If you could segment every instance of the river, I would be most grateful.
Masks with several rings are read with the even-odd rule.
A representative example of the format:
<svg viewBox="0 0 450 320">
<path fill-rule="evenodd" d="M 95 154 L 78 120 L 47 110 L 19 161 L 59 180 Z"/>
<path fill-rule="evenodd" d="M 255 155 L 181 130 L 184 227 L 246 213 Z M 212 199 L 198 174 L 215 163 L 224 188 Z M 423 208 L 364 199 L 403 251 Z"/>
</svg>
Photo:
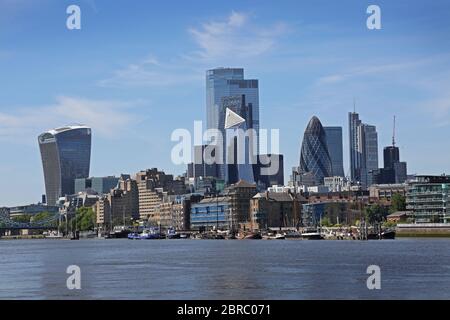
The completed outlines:
<svg viewBox="0 0 450 320">
<path fill-rule="evenodd" d="M 110 240 L 0 240 L 0 299 L 450 299 L 450 239 L 406 239 L 374 241 L 236 240 L 148 240 L 134 241 L 123 239 Z M 68 265 L 80 266 L 81 273 L 81 290 L 69 290 L 65 283 L 69 276 L 66 272 Z M 369 276 L 366 272 L 369 265 L 379 265 L 381 273 L 381 290 L 368 290 L 366 282 Z"/>
</svg>

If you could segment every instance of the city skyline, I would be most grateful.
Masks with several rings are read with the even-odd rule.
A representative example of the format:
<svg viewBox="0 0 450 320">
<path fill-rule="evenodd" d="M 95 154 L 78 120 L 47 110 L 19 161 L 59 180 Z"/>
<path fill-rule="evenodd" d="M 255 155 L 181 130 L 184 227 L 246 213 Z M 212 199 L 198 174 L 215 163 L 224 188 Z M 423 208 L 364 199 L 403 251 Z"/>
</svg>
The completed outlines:
<svg viewBox="0 0 450 320">
<path fill-rule="evenodd" d="M 405 5 L 379 1 L 383 14 L 383 28 L 379 31 L 369 31 L 365 26 L 366 4 L 348 3 L 338 18 L 333 15 L 335 4 L 325 3 L 316 7 L 288 0 L 282 9 L 251 1 L 228 4 L 178 4 L 180 13 L 173 13 L 174 21 L 165 22 L 155 13 L 170 11 L 170 3 L 151 5 L 140 3 L 125 16 L 120 15 L 122 3 L 107 3 L 103 1 L 79 1 L 84 17 L 80 32 L 65 29 L 65 4 L 47 0 L 39 4 L 0 1 L 0 44 L 0 79 L 3 89 L 0 95 L 0 147 L 3 151 L 0 163 L 0 173 L 12 182 L 7 186 L 0 187 L 0 206 L 18 205 L 38 201 L 45 190 L 39 152 L 35 140 L 38 134 L 48 129 L 74 122 L 84 123 L 94 130 L 91 176 L 104 176 L 138 172 L 144 168 L 155 167 L 180 175 L 186 167 L 170 164 L 170 133 L 177 128 L 193 129 L 193 120 L 205 120 L 204 71 L 220 66 L 245 68 L 247 79 L 259 79 L 261 128 L 280 128 L 281 151 L 285 160 L 285 177 L 292 166 L 297 165 L 300 152 L 299 147 L 308 120 L 315 114 L 327 125 L 344 127 L 344 172 L 349 173 L 347 116 L 356 98 L 356 110 L 364 120 L 377 127 L 379 164 L 383 147 L 390 145 L 392 115 L 398 118 L 397 141 L 404 161 L 408 162 L 408 173 L 439 174 L 450 171 L 448 148 L 444 148 L 450 128 L 450 101 L 447 91 L 450 69 L 449 42 L 443 41 L 450 27 L 438 16 L 450 6 L 441 0 L 429 5 L 414 1 L 408 5 L 408 15 L 404 11 Z M 118 160 L 116 152 L 125 149 L 136 156 Z M 167 30 L 164 34 L 148 32 L 156 27 Z M 119 25 L 110 22 L 120 18 L 124 21 Z M 99 38 L 104 45 L 98 47 Z"/>
</svg>

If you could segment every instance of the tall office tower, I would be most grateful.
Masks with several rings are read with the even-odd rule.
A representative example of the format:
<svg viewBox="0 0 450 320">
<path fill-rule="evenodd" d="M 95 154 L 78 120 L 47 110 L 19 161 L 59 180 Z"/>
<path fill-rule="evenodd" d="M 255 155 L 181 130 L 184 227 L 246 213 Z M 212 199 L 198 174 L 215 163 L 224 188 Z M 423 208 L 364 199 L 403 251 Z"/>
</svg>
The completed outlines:
<svg viewBox="0 0 450 320">
<path fill-rule="evenodd" d="M 331 160 L 332 164 L 332 175 L 337 176 L 344 177 L 343 156 L 343 138 L 342 127 L 334 126 L 327 126 L 323 127 L 325 131 L 326 135 L 327 145 Z"/>
<path fill-rule="evenodd" d="M 372 176 L 375 171 L 378 170 L 378 137 L 376 127 L 372 125 L 362 124 L 358 126 L 358 153 L 360 156 L 360 166 L 359 170 L 361 179 L 360 181 L 363 188 L 369 187 L 373 182 Z"/>
<path fill-rule="evenodd" d="M 378 170 L 378 139 L 376 127 L 372 125 L 364 124 L 359 118 L 359 114 L 355 112 L 349 112 L 349 139 L 350 161 L 350 174 L 352 182 L 360 182 L 362 187 L 366 188 L 372 184 L 372 174 Z"/>
<path fill-rule="evenodd" d="M 310 121 L 305 131 L 301 149 L 300 164 L 300 174 L 311 173 L 314 177 L 316 184 L 323 184 L 324 178 L 332 175 L 332 168 L 331 159 L 329 154 L 327 145 L 326 134 L 319 119 L 314 116 Z"/>
<path fill-rule="evenodd" d="M 194 157 L 193 170 L 192 177 L 198 178 L 201 177 L 217 177 L 217 164 L 208 164 L 210 163 L 207 158 L 208 155 L 205 156 L 205 150 L 207 146 L 205 145 L 201 145 L 197 146 L 194 146 Z"/>
<path fill-rule="evenodd" d="M 59 197 L 74 194 L 75 183 L 75 179 L 89 177 L 91 146 L 91 128 L 81 125 L 71 126 L 63 127 L 51 130 L 39 135 L 38 139 L 41 155 L 44 174 L 47 204 L 52 206 L 57 203 Z"/>
<path fill-rule="evenodd" d="M 257 165 L 256 149 L 257 151 L 257 138 L 256 133 L 247 130 L 252 129 L 253 121 L 252 110 L 252 105 L 247 105 L 245 101 L 245 95 L 222 97 L 220 113 L 220 120 L 219 127 L 224 128 L 225 172 L 225 177 L 224 179 L 227 184 L 233 184 L 240 180 L 244 180 L 250 183 L 254 183 L 253 165 Z"/>
<path fill-rule="evenodd" d="M 259 89 L 258 80 L 253 79 L 251 80 L 244 79 L 244 69 L 240 68 L 219 68 L 208 70 L 206 74 L 206 97 L 207 129 L 217 129 L 224 133 L 224 127 L 219 125 L 224 122 L 224 115 L 222 106 L 224 97 L 237 96 L 245 96 L 246 103 L 252 110 L 252 116 L 251 123 L 247 123 L 248 127 L 255 129 L 258 133 L 259 129 Z M 218 167 L 218 178 L 225 179 L 226 164 L 220 164 Z M 223 159 L 226 160 L 226 151 L 224 147 L 223 152 Z"/>
<path fill-rule="evenodd" d="M 394 164 L 395 163 L 399 162 L 400 158 L 399 153 L 399 148 L 393 145 L 392 146 L 388 146 L 384 148 L 383 152 L 384 164 L 384 168 L 393 168 Z"/>
<path fill-rule="evenodd" d="M 350 163 L 350 176 L 351 180 L 355 182 L 361 180 L 360 171 L 359 169 L 360 165 L 360 155 L 358 151 L 358 143 L 359 145 L 358 136 L 358 128 L 361 124 L 361 120 L 359 118 L 359 114 L 355 112 L 349 112 L 349 149 L 350 153 L 349 157 Z"/>
</svg>

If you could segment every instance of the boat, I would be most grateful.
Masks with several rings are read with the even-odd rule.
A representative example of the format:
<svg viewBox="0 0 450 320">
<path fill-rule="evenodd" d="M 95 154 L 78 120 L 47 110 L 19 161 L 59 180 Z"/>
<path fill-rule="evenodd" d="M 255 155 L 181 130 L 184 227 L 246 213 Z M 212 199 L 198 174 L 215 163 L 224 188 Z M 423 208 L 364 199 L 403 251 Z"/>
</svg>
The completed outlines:
<svg viewBox="0 0 450 320">
<path fill-rule="evenodd" d="M 124 226 L 114 226 L 112 233 L 111 231 L 107 237 L 107 238 L 111 238 L 115 239 L 120 238 L 125 238 L 129 235 L 130 231 L 128 227 Z"/>
<path fill-rule="evenodd" d="M 189 235 L 185 234 L 180 234 L 180 239 L 188 239 L 191 237 Z"/>
<path fill-rule="evenodd" d="M 171 227 L 167 230 L 167 238 L 170 239 L 180 239 L 181 237 L 181 235 L 176 232 L 175 228 Z"/>
<path fill-rule="evenodd" d="M 260 233 L 252 233 L 250 234 L 245 236 L 244 239 L 249 240 L 257 240 L 262 239 L 262 237 Z"/>
<path fill-rule="evenodd" d="M 396 233 L 396 231 L 394 230 L 386 230 L 381 233 L 381 238 L 384 239 L 395 239 Z"/>
<path fill-rule="evenodd" d="M 140 234 L 139 235 L 139 239 L 146 240 L 158 239 L 162 239 L 166 237 L 164 235 L 160 233 L 159 228 L 147 228 L 149 229 L 144 229 L 142 233 Z"/>
<path fill-rule="evenodd" d="M 139 237 L 139 233 L 135 232 L 131 232 L 133 233 L 129 233 L 127 236 L 128 239 L 132 240 L 136 240 L 140 239 Z"/>
<path fill-rule="evenodd" d="M 319 232 L 306 232 L 301 234 L 302 238 L 308 240 L 323 240 L 324 238 L 324 236 Z"/>
<path fill-rule="evenodd" d="M 302 236 L 300 232 L 296 231 L 291 231 L 289 232 L 285 235 L 286 240 L 287 239 L 297 239 L 302 238 Z"/>
<path fill-rule="evenodd" d="M 274 239 L 279 240 L 284 240 L 285 238 L 285 236 L 286 235 L 282 234 L 279 233 L 275 235 Z"/>
<path fill-rule="evenodd" d="M 46 239 L 61 239 L 64 237 L 58 232 L 52 231 L 48 233 L 45 236 Z"/>
</svg>

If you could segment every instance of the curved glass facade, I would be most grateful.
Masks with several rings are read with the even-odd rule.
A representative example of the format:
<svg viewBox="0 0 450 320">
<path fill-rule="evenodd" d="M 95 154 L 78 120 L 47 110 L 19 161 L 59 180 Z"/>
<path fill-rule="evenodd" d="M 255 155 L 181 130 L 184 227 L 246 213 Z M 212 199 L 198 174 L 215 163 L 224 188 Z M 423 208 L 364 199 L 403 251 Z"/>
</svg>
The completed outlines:
<svg viewBox="0 0 450 320">
<path fill-rule="evenodd" d="M 48 131 L 40 135 L 38 139 L 41 155 L 43 167 L 46 192 L 47 204 L 51 205 L 55 205 L 59 197 L 67 195 L 74 194 L 74 190 L 75 178 L 89 178 L 91 146 L 91 129 L 84 126 L 71 126 Z"/>
<path fill-rule="evenodd" d="M 327 145 L 326 134 L 320 120 L 314 116 L 310 121 L 305 131 L 301 149 L 300 164 L 300 169 L 303 174 L 308 172 L 312 173 L 317 184 L 323 184 L 324 177 L 332 176 L 332 164 Z"/>
</svg>

